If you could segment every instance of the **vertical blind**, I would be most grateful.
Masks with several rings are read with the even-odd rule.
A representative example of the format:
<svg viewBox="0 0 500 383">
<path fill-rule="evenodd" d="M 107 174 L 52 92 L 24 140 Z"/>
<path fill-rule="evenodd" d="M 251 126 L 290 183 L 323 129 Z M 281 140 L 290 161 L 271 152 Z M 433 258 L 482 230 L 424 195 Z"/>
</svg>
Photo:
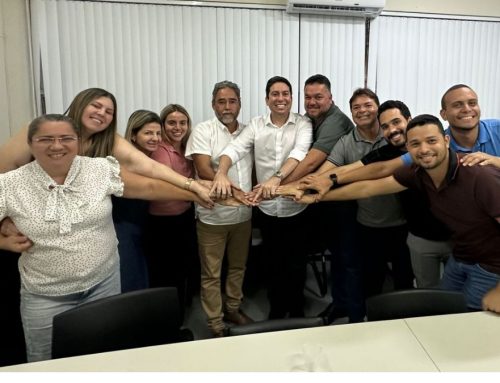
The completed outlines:
<svg viewBox="0 0 500 383">
<path fill-rule="evenodd" d="M 365 59 L 365 21 L 360 18 L 288 14 L 281 10 L 233 8 L 225 7 L 169 5 L 67 0 L 31 0 L 31 22 L 35 80 L 39 112 L 63 112 L 78 92 L 89 87 L 102 87 L 114 93 L 118 102 L 118 128 L 123 133 L 129 115 L 136 109 L 143 108 L 158 112 L 169 103 L 180 103 L 186 107 L 195 123 L 212 117 L 211 92 L 216 81 L 230 80 L 239 84 L 242 91 L 242 107 L 240 119 L 245 122 L 254 116 L 265 113 L 265 83 L 271 76 L 280 75 L 289 78 L 294 90 L 293 110 L 303 112 L 301 92 L 305 78 L 320 72 L 330 78 L 335 102 L 349 115 L 348 101 L 354 89 L 364 85 Z M 368 86 L 378 93 L 380 100 L 399 99 L 407 103 L 414 115 L 421 113 L 438 114 L 441 94 L 454 83 L 466 83 L 478 92 L 484 117 L 497 117 L 500 113 L 499 95 L 500 85 L 500 22 L 380 16 L 371 22 L 367 82 Z"/>
<path fill-rule="evenodd" d="M 309 76 L 319 73 L 326 75 L 332 83 L 332 92 L 335 103 L 346 113 L 350 115 L 348 101 L 354 89 L 364 86 L 365 22 L 363 18 L 321 16 L 301 14 L 300 63 L 299 61 L 301 75 L 300 80 L 301 85 Z"/>
<path fill-rule="evenodd" d="M 74 1 L 62 0 L 31 0 L 32 29 L 37 91 L 39 101 L 38 110 L 42 111 L 40 89 L 44 92 L 46 112 L 62 112 L 79 91 L 89 87 L 102 87 L 114 93 L 117 99 L 119 130 L 123 132 L 128 117 L 135 109 L 144 108 L 159 112 L 167 103 L 180 103 L 188 109 L 195 123 L 212 117 L 211 92 L 216 81 L 230 80 L 239 84 L 242 91 L 242 107 L 240 119 L 246 122 L 252 117 L 266 112 L 265 97 L 265 83 L 273 75 L 282 75 L 291 81 L 294 92 L 293 110 L 299 111 L 302 103 L 300 95 L 304 80 L 314 73 L 324 73 L 331 78 L 338 104 L 345 106 L 352 90 L 363 83 L 363 68 L 364 36 L 363 22 L 356 19 L 298 15 L 290 15 L 281 10 L 252 9 Z"/>
<path fill-rule="evenodd" d="M 370 54 L 368 72 L 368 85 L 377 91 L 380 100 L 399 99 L 408 105 L 413 115 L 424 113 L 439 115 L 441 95 L 451 86 L 458 83 L 463 83 L 473 88 L 478 94 L 483 118 L 499 118 L 500 110 L 500 23 L 495 22 L 379 16 L 371 23 L 370 42 Z"/>
<path fill-rule="evenodd" d="M 102 87 L 115 94 L 118 103 L 120 131 L 124 131 L 127 118 L 135 109 L 144 108 L 159 112 L 168 103 L 183 104 L 191 114 L 195 123 L 213 116 L 211 105 L 211 90 L 217 81 L 230 80 L 239 84 L 242 90 L 243 105 L 241 115 L 243 121 L 266 111 L 264 84 L 270 76 L 283 75 L 296 85 L 298 76 L 298 19 L 281 11 L 220 8 L 74 1 L 31 0 L 33 44 L 35 62 L 37 91 L 43 88 L 47 112 L 62 112 L 78 92 L 89 87 Z"/>
</svg>

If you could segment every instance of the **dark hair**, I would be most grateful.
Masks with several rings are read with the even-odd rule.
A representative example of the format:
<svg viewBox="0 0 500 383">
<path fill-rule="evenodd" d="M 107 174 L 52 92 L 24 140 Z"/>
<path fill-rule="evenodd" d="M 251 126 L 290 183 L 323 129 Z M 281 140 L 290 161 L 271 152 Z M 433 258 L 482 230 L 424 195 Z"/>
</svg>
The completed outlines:
<svg viewBox="0 0 500 383">
<path fill-rule="evenodd" d="M 407 126 L 406 131 L 406 135 L 408 135 L 408 133 L 411 129 L 416 127 L 430 124 L 432 125 L 436 125 L 438 128 L 442 136 L 445 136 L 445 134 L 443 126 L 440 120 L 436 117 L 432 115 L 428 114 L 424 114 L 414 117 L 416 118 L 411 119 Z"/>
<path fill-rule="evenodd" d="M 288 87 L 290 91 L 290 95 L 292 95 L 292 86 L 290 82 L 285 78 L 280 76 L 274 76 L 267 81 L 265 92 L 266 90 L 266 98 L 269 98 L 270 89 L 275 83 L 279 83 L 280 82 L 285 83 Z"/>
<path fill-rule="evenodd" d="M 315 84 L 320 84 L 325 85 L 325 86 L 331 93 L 331 84 L 329 79 L 325 76 L 320 74 L 315 74 L 317 75 L 310 76 L 305 82 L 304 87 L 308 85 Z"/>
<path fill-rule="evenodd" d="M 400 111 L 401 115 L 407 119 L 411 118 L 411 114 L 409 109 L 406 104 L 405 105 L 402 101 L 396 100 L 387 100 L 379 106 L 377 116 L 380 121 L 380 115 L 384 112 L 391 109 L 397 109 Z"/>
<path fill-rule="evenodd" d="M 33 137 L 37 132 L 42 124 L 46 122 L 65 122 L 69 124 L 72 128 L 78 137 L 80 136 L 80 129 L 78 125 L 74 122 L 72 118 L 61 114 L 45 114 L 47 115 L 42 115 L 38 117 L 31 121 L 28 128 L 27 139 L 28 144 L 31 144 Z"/>
<path fill-rule="evenodd" d="M 230 81 L 222 81 L 215 84 L 214 87 L 212 94 L 212 104 L 214 103 L 216 98 L 217 94 L 221 89 L 228 88 L 232 89 L 236 94 L 239 102 L 241 105 L 240 89 L 238 85 Z"/>
<path fill-rule="evenodd" d="M 467 88 L 473 91 L 470 87 L 464 84 L 456 84 L 449 88 L 443 95 L 441 99 L 441 109 L 446 109 L 445 98 L 447 95 L 449 93 L 457 89 L 463 88 Z"/>
<path fill-rule="evenodd" d="M 354 100 L 355 99 L 360 96 L 366 96 L 374 100 L 377 106 L 377 108 L 380 104 L 378 97 L 375 92 L 368 88 L 357 88 L 353 93 L 349 101 L 350 107 L 351 110 L 352 108 L 352 104 Z"/>
<path fill-rule="evenodd" d="M 84 127 L 80 125 L 84 109 L 90 104 L 97 99 L 103 97 L 109 98 L 114 105 L 113 118 L 109 126 L 104 130 L 94 134 L 90 138 L 91 144 L 83 155 L 91 157 L 104 157 L 111 155 L 114 147 L 116 131 L 117 102 L 113 94 L 101 88 L 89 88 L 77 94 L 64 114 L 72 118 L 81 131 Z"/>
</svg>

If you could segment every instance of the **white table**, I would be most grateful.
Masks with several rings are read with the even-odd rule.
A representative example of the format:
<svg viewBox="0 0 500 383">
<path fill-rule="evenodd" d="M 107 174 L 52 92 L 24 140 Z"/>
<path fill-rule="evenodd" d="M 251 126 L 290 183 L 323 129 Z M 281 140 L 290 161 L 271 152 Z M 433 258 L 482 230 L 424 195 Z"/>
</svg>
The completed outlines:
<svg viewBox="0 0 500 383">
<path fill-rule="evenodd" d="M 500 316 L 492 313 L 477 312 L 466 314 L 459 314 L 443 316 L 412 318 L 406 320 L 411 330 L 434 362 L 440 371 L 500 371 Z"/>
<path fill-rule="evenodd" d="M 322 327 L 189 342 L 98 354 L 6 367 L 0 371 L 264 371 L 465 371 L 500 370 L 500 316 L 489 313 L 475 313 L 451 315 Z"/>
</svg>

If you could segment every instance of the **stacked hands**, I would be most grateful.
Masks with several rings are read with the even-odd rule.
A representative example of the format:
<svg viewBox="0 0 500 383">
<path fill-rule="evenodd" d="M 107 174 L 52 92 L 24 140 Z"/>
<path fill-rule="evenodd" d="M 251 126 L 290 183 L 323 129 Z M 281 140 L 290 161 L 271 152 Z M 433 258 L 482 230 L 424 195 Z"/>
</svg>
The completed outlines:
<svg viewBox="0 0 500 383">
<path fill-rule="evenodd" d="M 263 200 L 267 200 L 272 199 L 278 196 L 283 196 L 292 199 L 298 203 L 309 204 L 316 203 L 320 201 L 324 194 L 330 190 L 332 183 L 328 175 L 309 175 L 297 181 L 280 186 L 280 179 L 276 177 L 272 177 L 266 181 L 253 187 L 252 192 L 245 192 L 233 184 L 226 175 L 217 173 L 213 180 L 210 192 L 211 198 L 217 203 L 228 206 L 237 206 L 241 205 L 250 206 L 256 206 Z"/>
</svg>

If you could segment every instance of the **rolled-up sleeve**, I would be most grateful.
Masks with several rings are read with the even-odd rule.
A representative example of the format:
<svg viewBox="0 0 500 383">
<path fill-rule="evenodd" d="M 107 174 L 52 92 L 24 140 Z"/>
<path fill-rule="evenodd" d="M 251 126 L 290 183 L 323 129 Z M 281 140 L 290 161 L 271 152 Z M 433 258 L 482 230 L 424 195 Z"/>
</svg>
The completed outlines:
<svg viewBox="0 0 500 383">
<path fill-rule="evenodd" d="M 295 144 L 288 157 L 289 158 L 294 158 L 300 162 L 305 158 L 310 148 L 312 142 L 313 136 L 312 124 L 308 118 L 302 118 L 297 121 L 297 128 L 296 139 Z"/>
<path fill-rule="evenodd" d="M 253 147 L 255 139 L 255 124 L 252 120 L 247 127 L 241 132 L 237 138 L 227 145 L 220 155 L 219 158 L 223 155 L 228 156 L 231 160 L 233 164 L 237 162 L 247 154 L 252 152 Z"/>
</svg>

